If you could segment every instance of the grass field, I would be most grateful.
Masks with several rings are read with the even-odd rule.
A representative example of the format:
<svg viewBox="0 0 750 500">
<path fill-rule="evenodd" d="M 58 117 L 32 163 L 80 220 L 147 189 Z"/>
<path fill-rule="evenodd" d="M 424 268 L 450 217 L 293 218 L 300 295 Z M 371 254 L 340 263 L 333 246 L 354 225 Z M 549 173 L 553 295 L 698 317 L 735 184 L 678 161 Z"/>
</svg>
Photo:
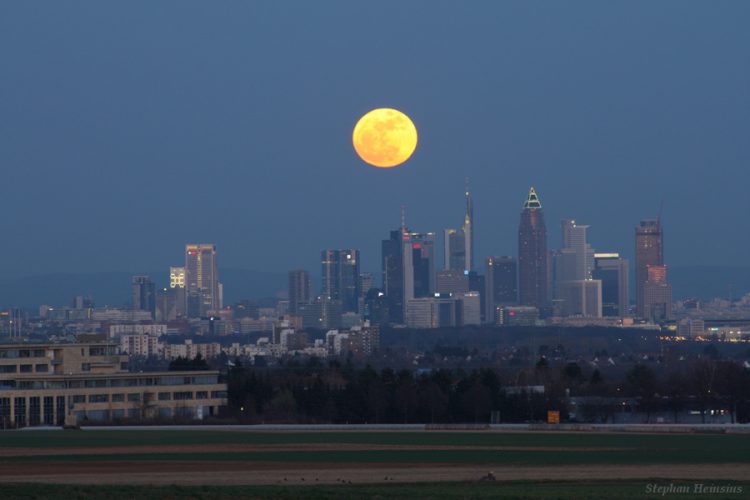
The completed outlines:
<svg viewBox="0 0 750 500">
<path fill-rule="evenodd" d="M 457 498 L 484 499 L 498 498 L 511 499 L 583 499 L 600 500 L 605 499 L 664 498 L 659 494 L 648 496 L 644 482 L 609 481 L 576 483 L 566 482 L 524 482 L 514 481 L 503 483 L 479 483 L 453 482 L 436 485 L 419 485 L 409 484 L 389 485 L 296 486 L 288 487 L 266 486 L 212 486 L 192 487 L 170 486 L 163 487 L 141 486 L 115 486 L 3 485 L 3 492 L 7 498 L 30 499 L 58 498 L 88 500 L 130 500 L 136 498 L 140 500 L 216 500 L 230 498 L 238 500 L 263 498 L 284 500 L 305 499 L 453 499 Z M 679 499 L 706 498 L 705 494 L 681 494 Z M 743 498 L 743 494 L 710 495 L 711 498 Z M 675 486 L 693 489 L 693 482 L 675 482 Z M 742 485 L 739 482 L 721 484 Z M 747 482 L 742 489 L 746 492 Z"/>
<path fill-rule="evenodd" d="M 623 464 L 670 464 L 750 463 L 750 435 L 561 433 L 551 432 L 527 433 L 489 432 L 260 432 L 168 430 L 160 431 L 134 430 L 108 431 L 33 431 L 0 433 L 0 448 L 7 452 L 14 448 L 38 448 L 40 453 L 26 456 L 0 457 L 0 463 L 11 460 L 28 462 L 69 460 L 71 455 L 49 455 L 44 452 L 56 448 L 69 450 L 79 461 L 124 460 L 178 460 L 314 462 L 339 462 L 362 461 L 376 463 L 498 463 L 546 465 L 600 463 Z M 241 451 L 205 451 L 199 454 L 173 452 L 159 453 L 159 447 L 168 445 L 215 446 L 222 445 L 248 445 Z M 286 447 L 273 452 L 273 445 L 313 445 L 318 444 L 362 445 L 363 449 L 351 450 L 290 449 Z M 152 449 L 147 453 L 128 452 L 128 447 L 147 446 Z M 96 448 L 119 448 L 121 453 L 97 454 Z M 367 449 L 367 445 L 394 445 L 400 449 Z M 263 445 L 263 451 L 252 451 L 253 445 Z M 77 455 L 76 449 L 87 450 Z"/>
<path fill-rule="evenodd" d="M 356 431 L 300 432 L 229 430 L 128 430 L 113 430 L 0 432 L 0 498 L 68 498 L 116 500 L 122 498 L 281 498 L 643 498 L 648 483 L 691 485 L 696 482 L 739 486 L 750 493 L 750 434 L 672 434 L 458 431 Z M 714 495 L 710 498 L 742 498 L 748 495 Z M 498 481 L 479 481 L 491 471 Z"/>
</svg>

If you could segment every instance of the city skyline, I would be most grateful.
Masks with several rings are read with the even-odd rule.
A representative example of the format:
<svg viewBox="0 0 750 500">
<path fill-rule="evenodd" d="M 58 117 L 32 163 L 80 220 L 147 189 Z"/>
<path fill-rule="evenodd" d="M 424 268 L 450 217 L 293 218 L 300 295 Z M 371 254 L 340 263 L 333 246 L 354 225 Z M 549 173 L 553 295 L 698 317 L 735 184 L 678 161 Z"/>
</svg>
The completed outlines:
<svg viewBox="0 0 750 500">
<path fill-rule="evenodd" d="M 450 263 L 445 258 L 452 258 L 446 246 L 446 237 L 460 236 L 462 250 L 471 244 L 463 241 L 473 239 L 475 232 L 471 230 L 469 239 L 464 237 L 464 228 L 471 227 L 473 220 L 473 200 L 468 190 L 464 194 L 465 200 L 464 211 L 464 225 L 457 232 L 449 232 L 450 230 L 432 232 L 432 231 L 425 232 L 413 231 L 409 228 L 406 218 L 406 209 L 402 206 L 402 222 L 407 225 L 396 232 L 405 231 L 414 242 L 422 243 L 424 237 L 429 238 L 429 258 L 424 262 L 429 262 L 429 271 L 425 271 L 428 278 L 422 278 L 427 284 L 421 285 L 424 290 L 420 289 L 420 284 L 416 283 L 417 288 L 408 293 L 413 297 L 424 297 L 436 290 L 436 285 L 440 279 L 440 270 L 446 268 Z M 561 219 L 561 224 L 551 224 L 551 227 L 560 227 L 560 247 L 553 244 L 545 243 L 549 259 L 546 280 L 550 285 L 547 290 L 548 297 L 550 305 L 554 299 L 555 291 L 555 282 L 563 279 L 556 276 L 555 261 L 565 255 L 558 255 L 573 251 L 565 245 L 583 245 L 588 249 L 585 254 L 576 257 L 574 267 L 578 268 L 582 266 L 586 267 L 586 272 L 576 279 L 592 279 L 591 273 L 594 269 L 594 250 L 588 242 L 587 231 L 590 226 L 578 224 L 572 219 Z M 370 269 L 361 267 L 362 255 L 375 255 L 382 260 L 383 249 L 370 248 L 362 249 L 351 247 L 347 250 L 323 250 L 323 257 L 324 265 L 322 274 L 317 274 L 316 269 L 320 269 L 321 260 L 317 260 L 316 264 L 304 269 L 311 288 L 311 298 L 320 294 L 326 295 L 326 275 L 325 256 L 326 252 L 334 252 L 341 255 L 345 259 L 347 253 L 354 254 L 354 258 L 351 262 L 356 263 L 357 275 L 368 274 L 373 285 L 379 288 L 384 285 L 381 279 L 384 271 L 381 260 L 380 269 Z M 179 267 L 169 266 L 168 270 L 156 271 L 149 271 L 141 270 L 132 274 L 134 279 L 142 275 L 148 279 L 152 279 L 154 284 L 160 287 L 165 286 L 175 288 L 174 284 L 175 280 L 185 280 L 186 267 Z M 190 257 L 191 249 L 196 250 L 204 247 L 212 256 L 209 274 L 218 272 L 218 265 L 214 261 L 218 245 L 212 244 L 186 244 L 186 256 Z M 635 285 L 625 296 L 635 299 L 634 304 L 638 311 L 638 293 L 639 287 L 638 282 L 637 265 L 630 267 L 630 272 L 624 272 L 628 282 L 634 281 Z M 637 264 L 637 258 L 629 259 L 624 257 L 627 253 L 627 248 L 614 248 L 605 243 L 600 248 L 606 249 L 606 253 L 601 256 L 615 256 L 619 259 L 624 259 L 626 271 L 628 268 L 628 260 Z M 478 264 L 471 266 L 478 270 L 471 275 L 478 274 L 481 279 L 487 276 L 486 259 L 497 258 L 499 253 L 494 256 L 479 255 L 474 257 Z M 541 204 L 535 190 L 532 186 L 520 213 L 526 213 L 530 203 L 541 210 Z M 366 293 L 366 290 L 357 291 L 353 275 L 348 279 L 352 297 Z M 212 293 L 208 293 L 206 306 L 200 309 L 204 312 L 215 307 L 216 303 L 212 297 Z M 222 293 L 220 289 L 222 284 L 216 278 L 216 283 L 208 287 L 209 290 L 215 288 L 213 295 L 220 297 Z M 517 261 L 519 256 L 518 247 L 519 240 L 517 232 L 516 237 L 516 250 L 507 254 Z M 661 229 L 661 222 L 656 219 L 642 219 L 640 224 L 657 224 Z M 247 295 L 239 296 L 233 295 L 230 300 L 237 300 L 241 298 L 256 298 L 260 295 Z M 189 294 L 186 290 L 176 303 L 184 303 Z M 347 310 L 353 310 L 354 299 L 350 298 Z M 289 266 L 287 270 L 276 273 L 285 275 L 295 266 Z M 658 264 L 663 263 L 663 255 L 659 254 Z M 745 292 L 743 288 L 737 289 L 738 296 Z M 399 287 L 409 286 L 414 287 L 414 283 L 405 285 L 402 283 Z M 545 237 L 548 242 L 551 237 L 545 231 Z M 464 270 L 460 272 L 469 276 L 469 270 Z M 222 249 L 222 264 L 224 259 L 224 249 Z M 628 290 L 628 284 L 624 284 L 624 290 Z M 184 309 L 189 307 L 183 304 L 180 308 Z M 573 236 L 582 231 L 582 236 Z M 638 235 L 636 237 L 636 247 L 638 247 Z M 281 291 L 283 287 L 279 285 L 277 291 Z M 402 238 L 399 235 L 399 246 Z M 299 262 L 303 259 L 296 259 L 295 262 Z M 483 296 L 483 312 L 485 302 Z M 632 239 L 629 246 L 633 247 Z M 586 264 L 580 263 L 581 258 Z M 519 282 L 518 287 L 523 288 Z M 595 228 L 595 233 L 600 228 Z M 227 268 L 228 266 L 223 265 L 221 267 Z M 671 254 L 670 256 L 670 268 L 671 266 Z M 577 271 L 569 271 L 575 274 Z M 372 282 L 374 274 L 376 278 Z M 563 269 L 559 264 L 558 268 Z M 461 257 L 463 263 L 463 253 Z M 574 252 L 571 256 L 578 253 Z"/>
</svg>

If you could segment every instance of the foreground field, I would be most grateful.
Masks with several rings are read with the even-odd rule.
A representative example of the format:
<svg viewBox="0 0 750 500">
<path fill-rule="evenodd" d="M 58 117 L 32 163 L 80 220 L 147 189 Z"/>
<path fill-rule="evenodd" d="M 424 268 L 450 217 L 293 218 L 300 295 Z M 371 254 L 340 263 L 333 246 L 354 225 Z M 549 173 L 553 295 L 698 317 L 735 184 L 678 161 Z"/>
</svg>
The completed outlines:
<svg viewBox="0 0 750 500">
<path fill-rule="evenodd" d="M 172 486 L 83 486 L 15 484 L 3 486 L 4 498 L 73 498 L 81 500 L 130 500 L 134 498 L 141 500 L 215 500 L 229 498 L 240 500 L 261 498 L 282 500 L 339 498 L 344 499 L 409 499 L 422 498 L 438 500 L 460 498 L 483 499 L 497 498 L 512 499 L 584 499 L 599 500 L 604 499 L 663 498 L 659 493 L 650 496 L 643 482 L 608 481 L 575 483 L 569 482 L 530 482 L 515 481 L 503 483 L 453 482 L 435 484 L 353 485 L 321 486 L 206 486 L 198 487 Z M 674 482 L 673 487 L 693 490 L 695 482 Z M 740 494 L 711 494 L 710 498 L 742 498 L 747 495 Z M 721 484 L 747 491 L 748 483 L 725 482 Z M 705 498 L 706 494 L 687 494 L 678 495 L 680 499 L 693 498 Z"/>
<path fill-rule="evenodd" d="M 0 490 L 5 498 L 207 498 L 377 498 L 456 498 L 514 497 L 519 498 L 623 498 L 643 495 L 649 482 L 680 481 L 729 484 L 750 479 L 750 434 L 640 434 L 543 432 L 443 431 L 361 431 L 301 432 L 225 430 L 85 430 L 0 432 Z M 490 473 L 497 481 L 482 481 Z M 750 493 L 750 483 L 738 483 Z M 163 485 L 158 489 L 135 485 Z M 96 489 L 78 485 L 99 485 Z"/>
</svg>

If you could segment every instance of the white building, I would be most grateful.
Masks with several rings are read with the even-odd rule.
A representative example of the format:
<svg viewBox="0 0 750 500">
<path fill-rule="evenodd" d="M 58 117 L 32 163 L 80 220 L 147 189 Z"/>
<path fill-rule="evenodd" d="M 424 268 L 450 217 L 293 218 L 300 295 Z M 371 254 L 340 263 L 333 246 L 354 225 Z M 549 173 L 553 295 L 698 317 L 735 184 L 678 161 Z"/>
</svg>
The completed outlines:
<svg viewBox="0 0 750 500">
<path fill-rule="evenodd" d="M 118 323 L 109 325 L 109 338 L 112 339 L 121 337 L 123 335 L 150 335 L 158 337 L 167 333 L 167 324 L 149 324 L 127 323 Z"/>
<path fill-rule="evenodd" d="M 164 352 L 164 345 L 160 342 L 158 337 L 154 335 L 142 334 L 124 334 L 119 336 L 120 344 L 120 349 L 122 353 L 132 355 L 162 357 Z"/>
</svg>

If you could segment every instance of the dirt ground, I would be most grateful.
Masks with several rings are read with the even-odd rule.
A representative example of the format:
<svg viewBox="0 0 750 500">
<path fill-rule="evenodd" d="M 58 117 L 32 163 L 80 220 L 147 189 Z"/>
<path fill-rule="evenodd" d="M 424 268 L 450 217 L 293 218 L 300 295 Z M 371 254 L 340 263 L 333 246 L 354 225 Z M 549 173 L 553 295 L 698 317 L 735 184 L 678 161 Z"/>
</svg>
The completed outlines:
<svg viewBox="0 0 750 500">
<path fill-rule="evenodd" d="M 414 445 L 333 443 L 244 444 L 124 445 L 101 447 L 43 448 L 0 448 L 0 483 L 21 482 L 80 484 L 223 485 L 325 484 L 350 483 L 405 483 L 478 480 L 491 471 L 498 480 L 604 480 L 662 478 L 696 480 L 747 480 L 750 476 L 750 464 L 652 465 L 568 465 L 540 466 L 497 464 L 434 463 L 298 462 L 224 460 L 199 460 L 202 453 L 257 452 L 403 450 L 474 450 L 570 452 L 571 448 L 533 447 Z M 149 454 L 152 453 L 184 454 L 191 460 L 123 460 L 93 459 L 80 455 Z M 37 456 L 39 461 L 13 460 L 13 458 Z M 604 448 L 575 448 L 576 451 L 604 451 Z M 58 458 L 46 460 L 42 457 L 69 456 L 64 462 Z M 606 448 L 615 451 L 623 448 Z"/>
<path fill-rule="evenodd" d="M 136 454 L 147 453 L 184 453 L 188 454 L 205 453 L 248 452 L 310 451 L 358 451 L 381 450 L 470 450 L 493 451 L 531 451 L 570 452 L 570 448 L 559 447 L 507 446 L 475 446 L 374 444 L 340 443 L 291 443 L 289 444 L 211 444 L 185 445 L 160 445 L 156 447 L 148 445 L 60 448 L 10 448 L 0 449 L 0 457 L 58 456 L 93 455 Z M 627 448 L 598 448 L 576 447 L 573 451 L 619 451 Z"/>
<path fill-rule="evenodd" d="M 231 485 L 254 484 L 334 484 L 343 482 L 356 484 L 371 483 L 402 483 L 477 480 L 491 471 L 498 480 L 599 480 L 663 478 L 697 480 L 746 480 L 750 475 L 750 465 L 738 464 L 631 466 L 589 465 L 585 466 L 556 466 L 540 467 L 496 465 L 467 466 L 463 464 L 430 465 L 365 463 L 301 463 L 208 461 L 130 462 L 125 461 L 89 462 L 68 462 L 10 463 L 0 464 L 0 482 L 23 482 L 76 484 Z"/>
</svg>

